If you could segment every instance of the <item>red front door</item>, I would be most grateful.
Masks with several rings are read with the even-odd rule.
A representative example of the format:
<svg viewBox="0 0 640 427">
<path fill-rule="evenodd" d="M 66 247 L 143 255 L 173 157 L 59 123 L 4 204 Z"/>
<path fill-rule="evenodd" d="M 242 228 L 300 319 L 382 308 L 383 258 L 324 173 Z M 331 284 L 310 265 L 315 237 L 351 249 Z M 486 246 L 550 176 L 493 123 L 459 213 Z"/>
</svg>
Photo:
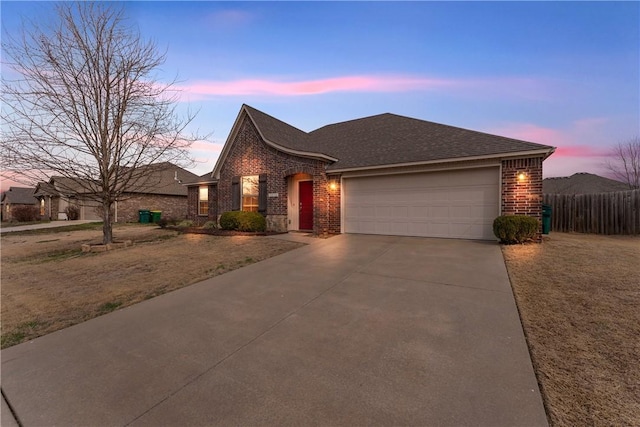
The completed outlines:
<svg viewBox="0 0 640 427">
<path fill-rule="evenodd" d="M 299 230 L 313 230 L 313 181 L 299 181 Z"/>
</svg>

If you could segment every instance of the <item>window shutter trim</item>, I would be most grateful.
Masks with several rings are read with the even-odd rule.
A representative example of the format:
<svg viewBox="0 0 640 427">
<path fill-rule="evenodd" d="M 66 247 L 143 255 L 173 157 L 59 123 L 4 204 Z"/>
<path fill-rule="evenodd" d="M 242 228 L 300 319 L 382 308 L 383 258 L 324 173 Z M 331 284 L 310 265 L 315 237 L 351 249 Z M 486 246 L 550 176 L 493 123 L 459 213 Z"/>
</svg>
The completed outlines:
<svg viewBox="0 0 640 427">
<path fill-rule="evenodd" d="M 239 211 L 240 209 L 241 190 L 240 183 L 240 176 L 236 176 L 232 178 L 231 192 L 232 194 L 232 211 Z"/>
<path fill-rule="evenodd" d="M 258 205 L 258 212 L 265 216 L 267 212 L 267 199 L 268 195 L 267 190 L 267 174 L 259 174 L 259 182 Z"/>
</svg>

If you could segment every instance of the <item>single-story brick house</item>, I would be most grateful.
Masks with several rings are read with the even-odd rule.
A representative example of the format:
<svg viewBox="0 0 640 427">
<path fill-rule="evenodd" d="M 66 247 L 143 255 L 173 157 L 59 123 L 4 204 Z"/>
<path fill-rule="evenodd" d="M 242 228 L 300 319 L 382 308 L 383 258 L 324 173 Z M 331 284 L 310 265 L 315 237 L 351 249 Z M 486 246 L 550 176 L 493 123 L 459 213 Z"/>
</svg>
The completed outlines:
<svg viewBox="0 0 640 427">
<path fill-rule="evenodd" d="M 305 132 L 247 105 L 243 104 L 212 173 L 188 184 L 188 217 L 198 222 L 218 219 L 222 212 L 236 210 L 255 210 L 266 216 L 268 229 L 274 231 L 300 230 L 318 233 L 355 233 L 493 240 L 492 221 L 501 214 L 524 214 L 540 219 L 542 198 L 542 163 L 554 151 L 554 147 L 468 130 L 387 113 L 325 126 L 311 132 Z"/>
<path fill-rule="evenodd" d="M 136 222 L 139 218 L 139 210 L 144 209 L 162 211 L 162 216 L 179 219 L 186 219 L 187 211 L 186 205 L 187 195 L 187 190 L 182 183 L 198 179 L 198 176 L 172 163 L 166 162 L 139 167 L 136 171 L 146 176 L 144 184 L 130 186 L 114 204 L 113 218 L 115 222 Z M 54 176 L 47 182 L 42 182 L 37 185 L 35 195 L 41 204 L 41 213 L 43 218 L 56 219 L 66 219 L 65 209 L 70 205 L 78 206 L 81 220 L 99 220 L 102 216 L 102 207 L 88 192 L 91 186 L 84 184 L 78 179 Z"/>
<path fill-rule="evenodd" d="M 10 187 L 9 190 L 2 193 L 0 204 L 2 208 L 0 212 L 2 221 L 9 221 L 13 220 L 13 208 L 21 206 L 29 206 L 38 207 L 38 199 L 34 197 L 34 188 L 20 187 Z"/>
</svg>

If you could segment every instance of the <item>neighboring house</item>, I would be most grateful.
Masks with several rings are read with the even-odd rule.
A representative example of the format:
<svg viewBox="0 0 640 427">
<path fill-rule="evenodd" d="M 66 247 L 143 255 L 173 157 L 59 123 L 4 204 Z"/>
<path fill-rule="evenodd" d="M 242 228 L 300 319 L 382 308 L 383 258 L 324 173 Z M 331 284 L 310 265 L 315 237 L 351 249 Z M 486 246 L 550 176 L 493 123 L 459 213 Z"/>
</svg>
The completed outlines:
<svg viewBox="0 0 640 427">
<path fill-rule="evenodd" d="M 114 222 L 135 222 L 139 220 L 139 210 L 144 209 L 162 211 L 162 216 L 180 219 L 185 218 L 187 213 L 186 203 L 187 197 L 187 190 L 181 183 L 196 180 L 198 176 L 182 168 L 171 163 L 166 162 L 141 167 L 135 170 L 145 176 L 144 183 L 130 186 L 114 204 L 113 213 Z M 77 206 L 80 211 L 80 219 L 94 219 L 98 220 L 102 218 L 102 208 L 99 202 L 92 198 L 88 192 L 89 185 L 84 185 L 81 180 L 54 176 L 47 182 L 38 183 L 35 194 L 44 206 L 45 216 L 54 219 L 66 219 L 65 209 L 71 204 Z"/>
<path fill-rule="evenodd" d="M 553 153 L 554 147 L 507 138 L 391 114 L 384 114 L 328 125 L 307 133 L 247 105 L 243 104 L 212 174 L 189 184 L 189 218 L 201 222 L 217 219 L 223 212 L 235 210 L 255 210 L 266 216 L 268 229 L 274 231 L 300 230 L 318 233 L 356 233 L 477 239 L 494 239 L 491 222 L 501 214 L 521 214 L 541 218 L 543 160 Z"/>
<path fill-rule="evenodd" d="M 10 187 L 9 190 L 5 191 L 2 195 L 0 203 L 1 207 L 1 221 L 9 221 L 13 219 L 12 210 L 14 207 L 21 206 L 31 206 L 38 207 L 38 199 L 34 197 L 34 188 L 14 187 Z"/>
<path fill-rule="evenodd" d="M 36 187 L 35 192 L 35 196 L 39 201 L 41 218 L 53 220 L 67 220 L 67 207 L 74 206 L 78 208 L 80 220 L 100 220 L 100 207 L 99 203 L 92 199 L 87 189 L 88 186 L 83 184 L 82 180 L 59 176 L 55 176 L 50 178 L 48 182 L 39 182 Z"/>
<path fill-rule="evenodd" d="M 577 173 L 569 177 L 561 177 L 547 178 L 543 180 L 543 194 L 587 194 L 613 192 L 630 190 L 629 185 L 622 182 L 603 177 L 589 173 Z"/>
<path fill-rule="evenodd" d="M 197 180 L 198 176 L 178 166 L 167 162 L 137 168 L 146 176 L 144 185 L 133 186 L 128 188 L 121 199 L 115 205 L 115 222 L 137 222 L 139 218 L 139 209 L 145 209 L 162 211 L 162 216 L 166 218 L 183 219 L 187 218 L 187 189 L 182 183 Z"/>
</svg>

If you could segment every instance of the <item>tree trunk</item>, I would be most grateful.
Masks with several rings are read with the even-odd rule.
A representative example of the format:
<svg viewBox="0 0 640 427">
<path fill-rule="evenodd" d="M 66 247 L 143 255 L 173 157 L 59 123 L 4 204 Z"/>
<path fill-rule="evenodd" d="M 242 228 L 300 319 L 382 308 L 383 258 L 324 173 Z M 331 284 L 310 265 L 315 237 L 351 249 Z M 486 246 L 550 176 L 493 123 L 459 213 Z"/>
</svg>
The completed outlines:
<svg viewBox="0 0 640 427">
<path fill-rule="evenodd" d="M 112 203 L 105 201 L 103 203 L 103 244 L 108 244 L 113 242 L 112 221 L 111 211 L 111 207 Z"/>
</svg>

